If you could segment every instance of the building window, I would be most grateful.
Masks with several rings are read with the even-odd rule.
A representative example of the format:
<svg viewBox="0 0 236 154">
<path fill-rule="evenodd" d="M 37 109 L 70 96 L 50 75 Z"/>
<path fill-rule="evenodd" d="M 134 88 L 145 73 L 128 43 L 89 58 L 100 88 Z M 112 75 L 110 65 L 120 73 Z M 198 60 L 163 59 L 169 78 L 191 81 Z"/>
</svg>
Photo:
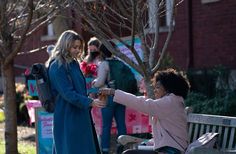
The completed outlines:
<svg viewBox="0 0 236 154">
<path fill-rule="evenodd" d="M 54 36 L 53 24 L 51 23 L 49 23 L 47 27 L 47 32 L 48 36 Z"/>
<path fill-rule="evenodd" d="M 168 31 L 167 30 L 171 23 L 171 19 L 172 9 L 171 9 L 173 5 L 173 0 L 160 0 L 160 3 L 158 4 L 157 5 L 156 0 L 148 0 L 149 7 L 148 14 L 148 27 L 147 32 L 151 33 L 154 32 L 155 28 L 157 24 L 157 19 L 159 19 L 159 23 L 160 27 L 159 31 L 162 32 Z M 159 4 L 159 9 L 158 7 Z"/>
<path fill-rule="evenodd" d="M 41 41 L 55 40 L 56 39 L 54 31 L 53 25 L 51 22 L 45 27 L 44 34 L 41 38 Z"/>
</svg>

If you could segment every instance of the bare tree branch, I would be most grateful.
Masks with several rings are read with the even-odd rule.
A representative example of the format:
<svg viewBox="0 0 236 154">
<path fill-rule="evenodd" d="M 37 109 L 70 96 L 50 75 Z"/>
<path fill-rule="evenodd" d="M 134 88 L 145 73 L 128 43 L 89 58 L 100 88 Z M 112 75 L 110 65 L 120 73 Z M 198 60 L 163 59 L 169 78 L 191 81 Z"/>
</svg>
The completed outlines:
<svg viewBox="0 0 236 154">
<path fill-rule="evenodd" d="M 158 69 L 167 49 L 173 30 L 173 13 L 174 5 L 171 6 L 170 10 L 166 9 L 170 3 L 177 4 L 170 0 L 149 0 L 145 1 L 141 0 L 118 0 L 120 1 L 112 0 L 98 0 L 94 1 L 86 2 L 79 0 L 74 0 L 72 1 L 68 1 L 68 7 L 73 9 L 76 15 L 82 19 L 81 25 L 84 30 L 95 36 L 102 41 L 105 46 L 116 56 L 124 61 L 132 67 L 144 77 L 146 84 L 150 84 L 150 80 Z M 134 56 L 134 61 L 132 60 L 120 51 L 118 51 L 110 44 L 109 40 L 116 40 L 120 45 L 120 43 L 130 50 L 132 54 L 132 59 Z M 164 42 L 160 42 L 160 29 L 161 25 L 166 27 L 168 31 L 167 37 L 166 37 Z M 141 43 L 142 56 L 140 58 L 139 54 L 135 48 L 135 40 L 136 38 L 140 39 Z M 130 38 L 129 42 L 124 41 L 122 38 L 126 38 Z M 160 57 L 157 57 L 159 51 L 161 51 Z M 147 92 L 151 93 L 150 88 Z M 183 0 L 179 0 L 178 4 Z M 165 23 L 165 19 L 169 21 Z M 168 13 L 171 12 L 171 15 Z"/>
<path fill-rule="evenodd" d="M 18 153 L 17 146 L 17 127 L 16 104 L 17 106 L 16 99 L 15 79 L 14 72 L 14 59 L 17 54 L 21 50 L 22 46 L 26 39 L 27 34 L 30 29 L 34 29 L 32 22 L 36 17 L 40 17 L 47 13 L 44 12 L 39 12 L 39 10 L 45 9 L 50 5 L 43 5 L 47 2 L 44 0 L 37 1 L 29 0 L 0 0 L 0 55 L 1 71 L 2 79 L 4 84 L 3 88 L 4 96 L 4 105 L 5 109 L 4 111 L 6 119 L 5 124 L 5 149 L 6 153 Z M 39 5 L 34 8 L 34 4 Z M 37 11 L 34 11 L 36 7 Z"/>
<path fill-rule="evenodd" d="M 7 66 L 17 54 L 21 48 L 26 38 L 26 35 L 28 31 L 29 30 L 33 15 L 33 0 L 29 0 L 28 5 L 28 15 L 25 28 L 23 32 L 22 33 L 21 38 L 22 38 L 18 43 L 16 46 L 14 51 L 10 53 L 10 55 L 6 57 L 4 65 Z"/>
<path fill-rule="evenodd" d="M 130 16 L 127 16 L 132 12 L 128 11 L 131 9 L 130 8 L 126 6 L 125 8 L 125 6 L 123 2 L 124 1 L 115 1 L 117 8 L 119 8 L 121 14 L 126 17 L 128 21 L 132 21 L 131 20 Z"/>
<path fill-rule="evenodd" d="M 40 21 L 38 20 L 31 24 L 32 25 L 34 25 L 36 23 L 38 23 L 37 26 L 34 26 L 34 28 L 26 34 L 27 37 L 37 30 L 38 29 L 47 23 L 50 23 L 48 22 L 54 19 L 55 19 L 57 13 L 53 10 L 52 11 L 48 13 L 48 14 L 43 16 L 43 18 L 42 16 L 40 20 L 42 21 Z M 45 19 L 46 17 L 46 21 Z M 52 16 L 49 16 L 50 15 Z"/>
<path fill-rule="evenodd" d="M 170 20 L 171 22 L 169 26 L 168 34 L 166 40 L 162 49 L 161 52 L 160 58 L 159 58 L 157 63 L 155 67 L 152 69 L 152 73 L 154 74 L 159 68 L 162 60 L 165 54 L 167 47 L 172 35 L 173 31 L 173 26 L 174 22 L 173 24 L 174 9 L 175 5 L 174 4 L 174 2 L 171 7 L 171 20 Z"/>
<path fill-rule="evenodd" d="M 159 6 L 160 8 L 159 3 L 160 5 L 159 0 L 155 0 L 154 2 L 156 3 L 154 4 L 150 4 L 152 5 L 149 7 L 154 7 L 152 6 L 155 5 L 154 6 L 156 9 L 156 10 L 153 15 L 151 15 L 154 19 L 155 22 L 153 24 L 157 26 L 154 26 L 154 38 L 151 46 L 150 49 L 149 63 L 151 68 L 155 67 L 154 66 L 155 53 L 156 53 L 158 45 L 159 39 L 158 41 L 159 37 L 159 26 L 160 28 L 159 23 L 160 25 L 159 20 L 159 15 L 158 17 L 159 10 Z M 152 18 L 151 21 L 153 21 Z"/>
<path fill-rule="evenodd" d="M 28 52 L 20 52 L 16 55 L 21 55 L 30 54 L 43 50 L 44 50 L 49 46 L 45 45 L 47 46 L 43 46 L 36 49 L 31 50 Z"/>
</svg>

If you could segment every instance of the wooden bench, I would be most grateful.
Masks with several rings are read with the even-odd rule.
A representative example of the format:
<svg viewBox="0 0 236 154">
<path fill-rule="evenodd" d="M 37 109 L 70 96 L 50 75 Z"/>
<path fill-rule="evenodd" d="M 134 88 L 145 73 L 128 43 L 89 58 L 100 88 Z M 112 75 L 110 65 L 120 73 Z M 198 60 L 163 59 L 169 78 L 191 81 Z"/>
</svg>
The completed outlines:
<svg viewBox="0 0 236 154">
<path fill-rule="evenodd" d="M 203 134 L 207 132 L 215 132 L 219 133 L 219 138 L 218 145 L 220 149 L 218 150 L 222 151 L 235 152 L 236 154 L 236 131 L 235 133 L 236 125 L 236 117 L 223 116 L 200 114 L 189 113 L 188 116 L 188 121 L 189 125 L 188 130 L 189 135 L 190 143 L 192 142 L 198 138 Z"/>
<path fill-rule="evenodd" d="M 216 151 L 212 151 L 210 148 L 208 152 L 207 149 L 197 150 L 199 151 L 195 153 L 203 153 L 201 152 L 208 153 L 220 154 L 223 153 L 234 153 L 236 154 L 236 131 L 235 133 L 236 125 L 236 117 L 222 116 L 213 115 L 201 114 L 188 113 L 188 132 L 190 143 L 191 143 L 197 139 L 202 135 L 208 132 L 214 132 L 219 133 L 218 144 L 219 149 Z M 137 138 L 135 137 L 129 137 L 131 136 L 122 138 L 121 136 L 120 141 L 118 137 L 118 142 L 122 142 L 126 144 L 135 143 L 143 141 L 144 139 Z M 139 149 L 151 149 L 151 145 L 150 147 L 144 146 L 138 146 Z M 132 147 L 138 147 L 136 146 L 138 145 L 134 146 Z"/>
</svg>

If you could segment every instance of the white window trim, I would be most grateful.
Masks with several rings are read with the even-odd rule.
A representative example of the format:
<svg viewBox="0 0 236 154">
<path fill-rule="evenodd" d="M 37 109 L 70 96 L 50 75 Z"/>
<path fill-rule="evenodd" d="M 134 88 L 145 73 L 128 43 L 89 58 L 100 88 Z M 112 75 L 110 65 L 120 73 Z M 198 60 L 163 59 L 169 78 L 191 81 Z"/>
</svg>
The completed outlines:
<svg viewBox="0 0 236 154">
<path fill-rule="evenodd" d="M 149 33 L 153 33 L 155 30 L 156 23 L 157 15 L 156 11 L 157 9 L 157 5 L 156 0 L 148 0 L 149 8 L 148 14 L 149 16 L 149 27 L 150 25 L 152 26 L 145 30 L 145 31 Z M 166 0 L 166 26 L 163 26 L 159 28 L 159 31 L 162 32 L 167 32 L 168 30 L 169 25 L 170 27 L 171 21 L 171 13 L 172 15 L 171 11 L 172 11 L 171 9 L 174 2 L 172 1 L 174 0 Z M 175 24 L 174 20 L 173 23 L 174 24 Z"/>
<path fill-rule="evenodd" d="M 96 0 L 84 0 L 85 4 L 87 2 L 92 2 Z"/>
<path fill-rule="evenodd" d="M 219 0 L 201 0 L 201 3 L 204 4 L 216 2 L 221 1 Z"/>
<path fill-rule="evenodd" d="M 53 27 L 53 24 L 51 23 L 50 22 L 47 26 L 47 35 L 41 36 L 41 41 L 46 41 L 55 40 L 56 38 Z"/>
<path fill-rule="evenodd" d="M 48 36 L 54 36 L 55 34 L 54 35 L 53 24 L 51 23 L 49 24 L 48 24 L 47 28 Z"/>
</svg>

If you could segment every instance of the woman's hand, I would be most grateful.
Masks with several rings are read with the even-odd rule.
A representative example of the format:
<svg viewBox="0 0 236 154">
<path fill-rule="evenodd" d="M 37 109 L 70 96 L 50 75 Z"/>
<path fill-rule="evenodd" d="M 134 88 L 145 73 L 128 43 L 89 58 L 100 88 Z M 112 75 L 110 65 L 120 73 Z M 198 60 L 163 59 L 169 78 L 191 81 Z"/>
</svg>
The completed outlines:
<svg viewBox="0 0 236 154">
<path fill-rule="evenodd" d="M 106 100 L 102 100 L 104 101 L 98 99 L 94 99 L 92 103 L 91 104 L 92 107 L 97 107 L 102 108 L 106 107 Z"/>
<path fill-rule="evenodd" d="M 114 95 L 115 93 L 115 89 L 109 88 L 100 88 L 99 91 L 99 95 Z"/>
</svg>

